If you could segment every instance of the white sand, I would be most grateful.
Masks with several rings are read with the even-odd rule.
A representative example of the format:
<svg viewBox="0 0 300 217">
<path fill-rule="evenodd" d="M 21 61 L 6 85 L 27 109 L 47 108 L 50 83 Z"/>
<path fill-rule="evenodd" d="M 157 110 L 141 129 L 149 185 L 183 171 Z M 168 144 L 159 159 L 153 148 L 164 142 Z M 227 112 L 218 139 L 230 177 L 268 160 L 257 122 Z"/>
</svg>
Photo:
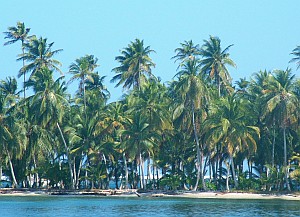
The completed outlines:
<svg viewBox="0 0 300 217">
<path fill-rule="evenodd" d="M 226 199 L 275 199 L 294 200 L 300 200 L 300 195 L 292 194 L 277 194 L 279 195 L 273 194 L 267 194 L 247 193 L 233 193 L 215 192 L 186 192 L 177 196 L 181 197 L 194 198 L 207 198 Z"/>
<path fill-rule="evenodd" d="M 169 194 L 161 192 L 156 192 L 150 193 L 152 192 L 137 194 L 131 191 L 131 194 L 128 194 L 128 191 L 123 191 L 121 190 L 118 194 L 110 196 L 119 197 L 137 197 L 138 194 L 141 197 L 172 197 L 195 198 L 201 198 L 206 199 L 210 198 L 219 199 L 274 199 L 291 200 L 295 200 L 300 201 L 300 194 L 267 194 L 259 193 L 261 194 L 255 193 L 236 193 L 232 192 L 228 193 L 222 192 L 199 192 L 187 191 L 182 193 L 174 194 Z M 0 196 L 39 196 L 48 195 L 48 193 L 44 191 L 16 191 L 10 190 L 12 191 L 0 191 Z"/>
</svg>

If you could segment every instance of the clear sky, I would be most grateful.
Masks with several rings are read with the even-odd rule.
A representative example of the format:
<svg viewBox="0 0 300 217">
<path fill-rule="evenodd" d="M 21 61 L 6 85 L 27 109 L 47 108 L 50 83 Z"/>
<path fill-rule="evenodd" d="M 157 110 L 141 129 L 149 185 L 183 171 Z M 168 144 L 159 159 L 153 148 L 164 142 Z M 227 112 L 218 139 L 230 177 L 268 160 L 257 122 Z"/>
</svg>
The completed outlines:
<svg viewBox="0 0 300 217">
<path fill-rule="evenodd" d="M 96 56 L 100 65 L 97 71 L 103 76 L 107 76 L 105 82 L 112 95 L 112 100 L 117 100 L 122 94 L 122 88 L 116 88 L 109 82 L 114 74 L 111 70 L 119 64 L 113 59 L 119 55 L 119 51 L 136 38 L 143 39 L 145 45 L 149 45 L 156 52 L 151 56 L 157 67 L 152 71 L 155 75 L 161 77 L 163 81 L 171 81 L 176 72 L 177 65 L 170 58 L 175 54 L 174 49 L 180 46 L 181 41 L 192 39 L 196 43 L 202 45 L 204 39 L 208 39 L 209 35 L 218 36 L 221 40 L 222 49 L 233 43 L 235 45 L 228 51 L 238 67 L 229 69 L 234 81 L 244 77 L 249 79 L 252 74 L 261 70 L 285 69 L 289 67 L 293 68 L 293 73 L 298 74 L 295 63 L 288 63 L 292 57 L 290 53 L 300 42 L 300 15 L 299 11 L 300 5 L 300 0 L 180 0 L 153 0 L 149 1 L 135 0 L 28 0 L 0 0 L 0 32 L 7 31 L 8 26 L 16 26 L 17 21 L 24 22 L 27 27 L 31 28 L 31 34 L 48 38 L 48 42 L 54 42 L 53 49 L 63 49 L 63 51 L 54 57 L 63 64 L 62 71 L 67 72 L 69 66 L 74 60 L 87 54 L 92 54 Z M 15 61 L 17 54 L 21 53 L 20 44 L 4 46 L 4 33 L 0 38 L 0 79 L 4 79 L 8 76 L 16 76 L 23 63 Z M 69 90 L 72 94 L 77 88 L 77 84 L 73 83 Z M 22 87 L 20 78 L 20 88 Z"/>
</svg>

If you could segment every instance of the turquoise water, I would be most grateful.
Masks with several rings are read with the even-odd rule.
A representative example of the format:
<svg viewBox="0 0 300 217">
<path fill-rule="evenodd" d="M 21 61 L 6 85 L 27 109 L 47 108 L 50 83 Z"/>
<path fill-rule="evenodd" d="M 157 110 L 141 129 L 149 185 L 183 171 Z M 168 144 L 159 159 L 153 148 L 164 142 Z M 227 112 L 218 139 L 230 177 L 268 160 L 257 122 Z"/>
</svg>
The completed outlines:
<svg viewBox="0 0 300 217">
<path fill-rule="evenodd" d="M 35 217 L 39 216 L 48 217 L 64 217 L 115 216 L 166 216 L 170 217 L 177 216 L 238 216 L 286 216 L 290 217 L 295 216 L 300 216 L 300 201 L 268 200 L 239 200 L 217 199 L 162 198 L 137 198 L 133 197 L 127 198 L 97 197 L 91 197 L 49 196 L 28 196 L 24 197 L 8 196 L 0 196 L 0 216 L 7 217 Z"/>
</svg>

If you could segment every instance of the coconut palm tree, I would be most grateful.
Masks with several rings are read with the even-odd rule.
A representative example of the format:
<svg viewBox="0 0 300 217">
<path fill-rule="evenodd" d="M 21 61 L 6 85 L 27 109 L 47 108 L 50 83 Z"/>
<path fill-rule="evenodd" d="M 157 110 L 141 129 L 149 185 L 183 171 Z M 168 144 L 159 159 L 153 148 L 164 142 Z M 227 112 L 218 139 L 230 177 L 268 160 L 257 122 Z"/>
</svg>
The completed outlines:
<svg viewBox="0 0 300 217">
<path fill-rule="evenodd" d="M 300 46 L 297 46 L 292 52 L 291 54 L 295 56 L 296 57 L 294 57 L 288 62 L 296 62 L 297 66 L 297 70 L 299 69 L 300 65 Z"/>
<path fill-rule="evenodd" d="M 221 93 L 221 87 L 225 87 L 230 85 L 231 81 L 231 77 L 227 68 L 227 65 L 234 67 L 236 67 L 236 66 L 232 59 L 230 59 L 228 51 L 230 50 L 228 49 L 234 45 L 230 45 L 228 46 L 223 50 L 222 51 L 221 44 L 221 40 L 217 37 L 210 36 L 208 40 L 204 40 L 204 43 L 200 50 L 200 55 L 201 53 L 202 58 L 200 62 L 203 68 L 202 70 L 204 74 L 207 74 L 209 79 L 217 86 L 219 94 L 220 97 Z"/>
<path fill-rule="evenodd" d="M 265 115 L 268 113 L 274 113 L 276 116 L 281 129 L 282 129 L 284 154 L 284 160 L 283 164 L 285 169 L 285 175 L 286 185 L 289 191 L 290 189 L 288 178 L 289 175 L 287 165 L 287 132 L 291 123 L 293 122 L 293 118 L 294 113 L 297 108 L 296 106 L 298 100 L 296 96 L 293 91 L 294 89 L 295 75 L 292 75 L 290 68 L 285 70 L 275 70 L 270 80 L 270 86 L 265 96 L 267 101 L 266 106 L 266 111 Z"/>
<path fill-rule="evenodd" d="M 95 68 L 99 66 L 97 63 L 98 59 L 93 56 L 95 55 L 84 55 L 86 56 L 76 59 L 74 63 L 71 64 L 69 68 L 69 72 L 73 75 L 70 79 L 68 83 L 70 83 L 74 81 L 75 80 L 79 80 L 79 95 L 80 93 L 83 97 L 84 105 L 84 109 L 86 112 L 86 92 L 85 94 L 86 89 L 85 85 L 89 79 L 91 83 L 95 82 L 92 76 L 94 73 Z"/>
<path fill-rule="evenodd" d="M 238 98 L 236 94 L 218 99 L 220 100 L 215 104 L 211 110 L 212 112 L 205 122 L 206 129 L 208 138 L 207 139 L 213 145 L 221 141 L 223 145 L 223 148 L 229 156 L 227 173 L 227 189 L 229 192 L 229 187 L 228 182 L 230 166 L 231 165 L 235 187 L 236 188 L 238 187 L 238 183 L 236 178 L 234 162 L 233 158 L 236 153 L 247 150 L 255 154 L 256 148 L 256 140 L 259 136 L 259 128 L 255 126 L 249 125 L 246 122 L 246 118 L 247 114 L 243 108 L 242 101 Z"/>
<path fill-rule="evenodd" d="M 264 167 L 265 164 L 270 164 L 273 168 L 275 165 L 275 145 L 277 140 L 278 126 L 278 121 L 277 116 L 273 113 L 268 113 L 266 116 L 265 113 L 267 100 L 265 96 L 269 91 L 270 87 L 270 80 L 272 77 L 272 73 L 269 71 L 263 70 L 265 71 L 260 71 L 254 74 L 251 78 L 248 90 L 248 98 L 251 104 L 251 108 L 248 109 L 253 112 L 252 119 L 256 126 L 260 128 L 260 133 L 261 135 L 259 145 L 256 153 L 254 157 L 256 164 Z M 267 166 L 267 174 L 269 175 L 270 168 Z"/>
<path fill-rule="evenodd" d="M 87 92 L 88 91 L 93 91 L 97 92 L 100 97 L 106 100 L 108 100 L 110 96 L 110 93 L 107 88 L 104 84 L 104 80 L 106 76 L 100 76 L 98 72 L 95 73 L 93 73 L 89 76 L 91 76 L 91 79 L 86 79 L 85 83 Z"/>
<path fill-rule="evenodd" d="M 180 64 L 177 69 L 179 69 L 179 68 L 183 63 L 189 59 L 198 58 L 198 57 L 200 54 L 200 49 L 199 44 L 197 44 L 195 45 L 192 40 L 188 40 L 190 41 L 185 41 L 182 43 L 180 43 L 181 47 L 175 49 L 175 53 L 177 54 L 170 59 L 175 59 L 175 63 L 177 61 L 181 61 Z"/>
<path fill-rule="evenodd" d="M 144 40 L 135 39 L 135 41 L 131 42 L 128 46 L 121 51 L 121 55 L 116 57 L 115 60 L 119 62 L 120 66 L 114 68 L 113 71 L 117 74 L 111 80 L 111 82 L 117 82 L 116 87 L 120 86 L 122 83 L 124 89 L 126 88 L 128 89 L 132 87 L 135 88 L 140 89 L 141 85 L 147 80 L 147 77 L 155 77 L 152 73 L 152 69 L 155 65 L 149 55 L 155 51 L 149 48 L 151 46 L 144 47 Z"/>
<path fill-rule="evenodd" d="M 152 149 L 154 145 L 154 140 L 156 136 L 155 132 L 151 132 L 149 129 L 149 125 L 147 122 L 145 117 L 138 113 L 134 113 L 131 121 L 125 130 L 122 130 L 121 133 L 125 146 L 125 152 L 132 158 L 136 158 L 139 166 L 140 184 L 140 186 L 143 190 L 146 186 L 145 187 L 144 169 L 144 164 L 143 153 L 152 152 Z"/>
<path fill-rule="evenodd" d="M 196 121 L 196 111 L 200 109 L 204 105 L 204 101 L 206 93 L 206 86 L 203 79 L 199 73 L 201 69 L 199 63 L 197 59 L 189 59 L 183 64 L 182 69 L 176 75 L 179 79 L 175 84 L 175 90 L 180 100 L 178 105 L 173 114 L 178 117 L 181 115 L 184 109 L 186 109 L 189 111 L 187 113 L 192 124 L 194 137 L 196 143 L 197 157 L 197 181 L 194 190 L 197 190 L 199 181 L 201 177 L 201 179 L 203 188 L 206 189 L 203 173 L 203 167 L 202 163 L 203 157 L 203 146 L 200 147 L 199 132 L 199 127 Z"/>
<path fill-rule="evenodd" d="M 8 31 L 3 33 L 6 35 L 5 38 L 6 39 L 10 40 L 4 43 L 5 47 L 7 45 L 13 44 L 19 41 L 21 41 L 22 56 L 23 54 L 24 56 L 25 45 L 32 36 L 29 36 L 30 28 L 26 28 L 24 23 L 20 22 L 17 22 L 17 26 L 15 27 L 8 27 Z M 26 78 L 25 74 L 24 72 L 23 78 L 24 84 L 26 80 Z M 25 91 L 25 85 L 24 88 L 24 100 L 26 96 Z M 25 65 L 25 61 L 23 58 L 23 68 Z"/>
<path fill-rule="evenodd" d="M 149 125 L 149 130 L 158 134 L 162 135 L 165 130 L 171 130 L 172 126 L 170 104 L 170 99 L 167 95 L 167 88 L 162 84 L 155 79 L 149 79 L 149 82 L 142 85 L 141 90 L 133 90 L 127 98 L 128 100 L 128 110 L 130 113 L 134 112 L 139 114 L 146 118 L 146 121 Z M 154 156 L 155 152 L 151 153 L 151 155 L 149 151 L 147 158 L 148 158 L 147 169 L 147 179 L 150 179 L 151 171 L 151 167 L 150 163 L 152 158 L 152 163 L 156 156 Z M 156 150 L 159 148 L 159 145 L 162 141 L 161 136 L 160 139 L 156 141 L 156 145 L 152 148 Z"/>
<path fill-rule="evenodd" d="M 31 71 L 31 75 L 30 76 L 34 74 L 36 72 L 45 67 L 56 71 L 61 72 L 62 71 L 58 68 L 62 65 L 61 64 L 58 60 L 53 59 L 53 56 L 57 54 L 62 51 L 62 49 L 52 50 L 52 45 L 53 47 L 54 42 L 50 43 L 47 43 L 47 38 L 41 38 L 43 37 L 38 38 L 34 36 L 30 40 L 30 41 L 24 44 L 24 48 L 26 52 L 20 55 L 20 57 L 16 60 L 21 60 L 27 62 L 28 62 L 28 64 L 23 66 L 20 70 L 18 76 L 19 77 Z"/>
<path fill-rule="evenodd" d="M 126 148 L 125 141 L 123 141 L 122 135 L 122 131 L 126 129 L 124 128 L 131 123 L 131 120 L 128 114 L 129 113 L 125 113 L 125 109 L 127 105 L 126 105 L 124 101 L 116 101 L 118 102 L 113 102 L 109 104 L 103 109 L 99 119 L 98 124 L 97 122 L 96 134 L 109 135 L 110 135 L 114 144 L 117 144 L 116 148 L 122 153 L 122 159 L 124 164 L 125 176 L 125 188 L 128 188 L 128 175 L 129 177 L 128 170 L 128 154 Z"/>
<path fill-rule="evenodd" d="M 1 152 L 7 157 L 11 173 L 12 180 L 15 187 L 18 187 L 18 182 L 16 178 L 13 162 L 14 159 L 20 159 L 26 146 L 25 131 L 23 126 L 16 114 L 17 93 L 16 92 L 17 88 L 15 79 L 8 78 L 6 82 L 1 80 L 0 91 L 0 141 L 1 145 L 0 148 Z"/>
<path fill-rule="evenodd" d="M 53 130 L 57 129 L 64 145 L 65 150 L 65 154 L 67 155 L 71 180 L 73 180 L 72 186 L 70 187 L 74 188 L 74 179 L 73 168 L 71 160 L 69 147 L 67 145 L 65 137 L 61 128 L 62 119 L 64 115 L 64 112 L 68 111 L 69 104 L 66 98 L 66 89 L 65 82 L 62 81 L 63 77 L 58 78 L 57 80 L 53 80 L 53 71 L 49 70 L 48 68 L 44 67 L 37 71 L 31 76 L 29 80 L 25 83 L 26 87 L 30 87 L 34 90 L 34 94 L 26 99 L 30 106 L 29 119 L 32 123 L 34 125 L 33 128 L 39 128 L 38 130 L 45 133 L 55 131 Z M 38 135 L 42 135 L 39 132 Z M 39 137 L 35 138 L 39 140 Z"/>
</svg>

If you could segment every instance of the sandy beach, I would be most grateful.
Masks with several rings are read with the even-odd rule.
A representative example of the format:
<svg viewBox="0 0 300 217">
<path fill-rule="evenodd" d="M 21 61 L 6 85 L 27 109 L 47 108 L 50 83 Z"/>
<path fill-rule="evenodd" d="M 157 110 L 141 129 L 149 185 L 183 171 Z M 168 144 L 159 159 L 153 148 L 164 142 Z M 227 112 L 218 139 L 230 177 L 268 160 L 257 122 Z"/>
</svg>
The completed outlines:
<svg viewBox="0 0 300 217">
<path fill-rule="evenodd" d="M 182 194 L 181 193 L 180 197 L 197 198 L 205 198 L 224 199 L 274 199 L 293 200 L 299 200 L 300 202 L 300 195 L 294 194 L 276 194 L 250 193 L 236 193 L 230 192 L 232 193 L 216 192 L 195 192 L 197 193 L 190 192 L 186 192 Z"/>
<path fill-rule="evenodd" d="M 227 192 L 199 192 L 187 191 L 183 192 L 159 191 L 151 191 L 143 193 L 138 193 L 137 189 L 125 190 L 108 190 L 70 191 L 59 191 L 37 190 L 28 190 L 4 189 L 0 189 L 0 196 L 34 196 L 61 195 L 84 196 L 102 196 L 125 197 L 177 197 L 188 198 L 211 199 L 240 199 L 245 200 L 250 199 L 263 199 L 261 200 L 270 199 L 274 199 L 289 200 L 300 201 L 300 194 L 292 193 L 287 194 L 275 193 L 255 193 Z"/>
</svg>

